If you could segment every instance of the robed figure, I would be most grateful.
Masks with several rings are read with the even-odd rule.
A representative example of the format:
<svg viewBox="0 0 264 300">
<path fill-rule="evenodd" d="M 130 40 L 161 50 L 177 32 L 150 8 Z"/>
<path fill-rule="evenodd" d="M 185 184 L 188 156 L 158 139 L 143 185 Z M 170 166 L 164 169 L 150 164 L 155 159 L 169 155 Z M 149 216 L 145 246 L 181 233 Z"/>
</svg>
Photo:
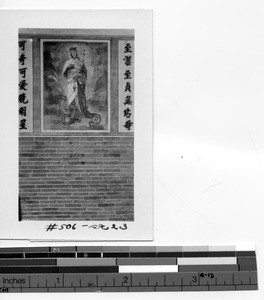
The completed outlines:
<svg viewBox="0 0 264 300">
<path fill-rule="evenodd" d="M 63 77 L 67 80 L 67 105 L 70 112 L 69 116 L 71 120 L 80 122 L 82 117 L 87 117 L 87 112 L 88 114 L 87 108 L 85 92 L 85 85 L 87 78 L 87 70 L 84 64 L 80 59 L 78 55 L 76 47 L 72 47 L 68 50 L 70 50 L 70 57 L 65 63 L 62 73 Z"/>
</svg>

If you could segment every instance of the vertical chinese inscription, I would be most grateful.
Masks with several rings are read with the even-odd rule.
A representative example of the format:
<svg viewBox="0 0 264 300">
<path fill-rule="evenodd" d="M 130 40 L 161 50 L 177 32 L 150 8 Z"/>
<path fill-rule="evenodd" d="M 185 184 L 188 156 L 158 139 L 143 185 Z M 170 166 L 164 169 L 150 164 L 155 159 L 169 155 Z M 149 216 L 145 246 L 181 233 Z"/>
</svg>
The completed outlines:
<svg viewBox="0 0 264 300">
<path fill-rule="evenodd" d="M 119 132 L 134 132 L 134 41 L 119 41 L 119 48 L 118 46 L 119 57 L 118 61 L 119 65 Z"/>
<path fill-rule="evenodd" d="M 18 44 L 18 74 L 19 78 L 18 89 L 18 100 L 19 130 L 21 132 L 33 132 L 33 95 L 32 90 L 33 92 L 32 81 L 32 39 L 26 39 L 20 38 Z"/>
</svg>

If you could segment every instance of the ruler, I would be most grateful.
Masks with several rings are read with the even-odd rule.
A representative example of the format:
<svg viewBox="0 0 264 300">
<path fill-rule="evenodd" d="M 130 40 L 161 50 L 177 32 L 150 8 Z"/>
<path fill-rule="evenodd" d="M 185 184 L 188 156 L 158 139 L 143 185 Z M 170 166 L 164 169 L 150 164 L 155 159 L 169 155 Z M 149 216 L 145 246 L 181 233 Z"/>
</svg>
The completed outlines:
<svg viewBox="0 0 264 300">
<path fill-rule="evenodd" d="M 139 246 L 135 247 L 115 246 L 67 246 L 59 247 L 0 248 L 0 292 L 100 292 L 175 291 L 219 291 L 242 290 L 258 290 L 256 255 L 255 251 L 239 250 L 232 246 L 228 247 L 167 247 Z"/>
</svg>

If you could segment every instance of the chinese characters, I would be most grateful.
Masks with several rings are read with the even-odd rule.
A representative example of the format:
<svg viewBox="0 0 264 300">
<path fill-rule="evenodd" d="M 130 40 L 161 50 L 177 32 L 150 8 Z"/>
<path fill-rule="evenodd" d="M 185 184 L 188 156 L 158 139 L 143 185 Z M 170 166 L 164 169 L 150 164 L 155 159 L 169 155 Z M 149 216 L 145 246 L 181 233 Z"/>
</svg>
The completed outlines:
<svg viewBox="0 0 264 300">
<path fill-rule="evenodd" d="M 121 132 L 133 132 L 134 130 L 134 69 L 134 41 L 119 41 L 119 105 L 119 119 L 120 117 L 119 130 Z"/>
<path fill-rule="evenodd" d="M 19 131 L 24 132 L 33 132 L 32 123 L 32 39 L 20 39 L 18 43 L 19 55 L 18 59 L 19 69 L 19 78 L 18 89 L 19 93 L 18 96 L 18 100 L 19 108 L 18 106 L 19 122 Z"/>
</svg>

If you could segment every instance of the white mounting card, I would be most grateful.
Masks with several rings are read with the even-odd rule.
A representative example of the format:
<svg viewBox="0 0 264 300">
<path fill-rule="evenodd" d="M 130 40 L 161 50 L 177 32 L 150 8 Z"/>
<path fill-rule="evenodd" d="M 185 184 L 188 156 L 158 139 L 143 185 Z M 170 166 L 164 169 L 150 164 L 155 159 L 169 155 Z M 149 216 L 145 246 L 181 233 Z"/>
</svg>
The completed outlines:
<svg viewBox="0 0 264 300">
<path fill-rule="evenodd" d="M 1 10 L 0 15 L 0 23 L 5 30 L 1 30 L 0 34 L 3 45 L 0 50 L 0 54 L 4 59 L 0 70 L 2 99 L 6 99 L 2 109 L 2 126 L 0 130 L 1 143 L 0 154 L 1 165 L 0 196 L 0 239 L 113 241 L 136 240 L 153 240 L 152 156 L 152 10 Z"/>
</svg>

